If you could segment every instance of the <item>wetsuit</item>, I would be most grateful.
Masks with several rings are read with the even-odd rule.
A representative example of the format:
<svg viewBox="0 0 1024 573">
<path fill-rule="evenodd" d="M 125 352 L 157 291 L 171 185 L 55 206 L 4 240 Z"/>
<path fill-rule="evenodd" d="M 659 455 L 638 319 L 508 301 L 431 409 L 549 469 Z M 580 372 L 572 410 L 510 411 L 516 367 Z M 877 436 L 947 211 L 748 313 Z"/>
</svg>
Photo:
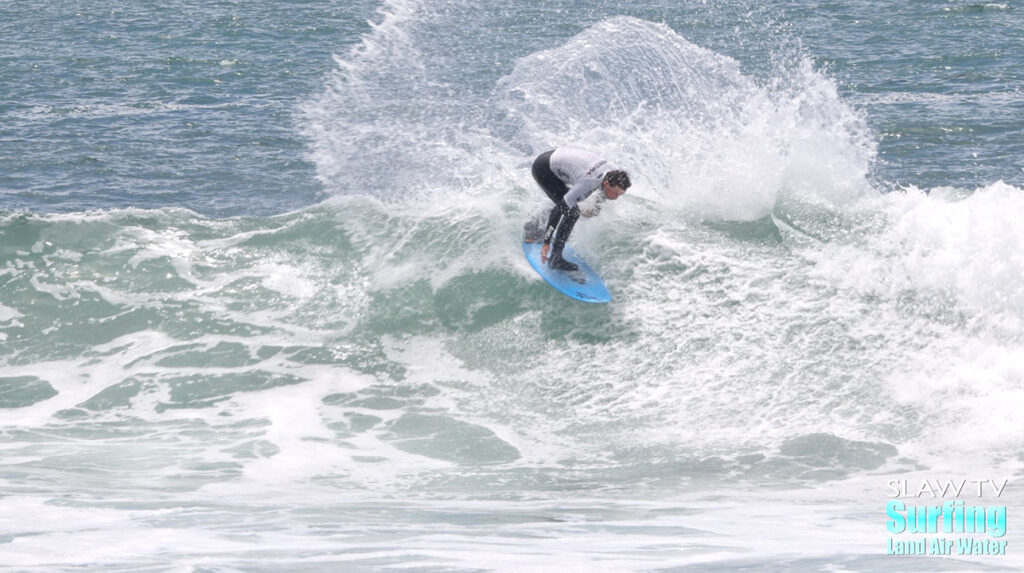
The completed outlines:
<svg viewBox="0 0 1024 573">
<path fill-rule="evenodd" d="M 599 189 L 606 173 L 617 168 L 599 156 L 584 150 L 566 147 L 546 152 L 537 157 L 532 168 L 533 177 L 549 197 L 555 204 L 549 215 L 543 241 L 548 244 L 556 230 L 552 259 L 560 259 L 562 250 L 580 215 L 578 204 Z M 602 193 L 597 199 L 599 205 L 605 197 Z"/>
</svg>

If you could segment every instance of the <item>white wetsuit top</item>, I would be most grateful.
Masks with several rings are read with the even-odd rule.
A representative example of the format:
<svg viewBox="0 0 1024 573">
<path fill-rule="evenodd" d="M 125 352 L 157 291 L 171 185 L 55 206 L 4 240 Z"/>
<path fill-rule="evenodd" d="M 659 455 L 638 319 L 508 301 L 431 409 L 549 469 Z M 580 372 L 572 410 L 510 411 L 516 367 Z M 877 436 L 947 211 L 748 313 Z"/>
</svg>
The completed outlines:
<svg viewBox="0 0 1024 573">
<path fill-rule="evenodd" d="M 570 188 L 562 199 L 570 209 L 576 207 L 579 202 L 587 198 L 595 191 L 599 189 L 606 173 L 617 169 L 606 160 L 595 154 L 578 148 L 566 147 L 555 149 L 550 157 L 550 166 L 553 173 Z M 606 198 L 602 194 L 596 199 L 601 202 Z"/>
</svg>

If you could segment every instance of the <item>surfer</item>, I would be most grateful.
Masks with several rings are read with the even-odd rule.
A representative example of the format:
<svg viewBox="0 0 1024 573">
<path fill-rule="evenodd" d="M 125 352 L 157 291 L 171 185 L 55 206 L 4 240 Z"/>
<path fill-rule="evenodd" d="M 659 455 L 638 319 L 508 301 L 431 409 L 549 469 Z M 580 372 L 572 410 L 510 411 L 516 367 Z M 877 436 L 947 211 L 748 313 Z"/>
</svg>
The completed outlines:
<svg viewBox="0 0 1024 573">
<path fill-rule="evenodd" d="M 566 147 L 545 152 L 536 158 L 532 167 L 532 175 L 546 194 L 555 204 L 549 215 L 547 225 L 542 235 L 544 243 L 541 252 L 541 259 L 558 270 L 576 271 L 579 266 L 562 258 L 562 251 L 581 213 L 579 203 L 599 189 L 603 190 L 592 208 L 582 212 L 583 216 L 590 217 L 597 215 L 604 200 L 617 200 L 631 185 L 628 173 L 616 168 L 606 160 L 595 154 L 581 149 Z M 549 253 L 552 237 L 554 237 L 554 249 Z M 541 237 L 532 237 L 533 242 Z"/>
</svg>

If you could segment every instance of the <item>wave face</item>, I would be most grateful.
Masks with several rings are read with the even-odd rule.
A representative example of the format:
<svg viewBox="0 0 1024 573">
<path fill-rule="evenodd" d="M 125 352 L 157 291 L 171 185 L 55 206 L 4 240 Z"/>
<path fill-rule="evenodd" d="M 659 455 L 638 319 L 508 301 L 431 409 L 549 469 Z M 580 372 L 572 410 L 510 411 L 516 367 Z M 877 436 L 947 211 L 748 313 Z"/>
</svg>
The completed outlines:
<svg viewBox="0 0 1024 573">
<path fill-rule="evenodd" d="M 0 533 L 0 561 L 29 570 L 92 568 L 156 571 L 171 561 L 193 571 L 414 567 L 423 569 L 610 568 L 622 570 L 697 564 L 814 570 L 836 560 L 865 570 L 892 566 L 878 560 L 885 478 L 911 475 L 1014 474 L 1022 452 L 1024 289 L 1024 194 L 1013 180 L 975 185 L 901 185 L 881 179 L 897 151 L 871 127 L 868 112 L 806 57 L 785 57 L 757 71 L 712 42 L 697 44 L 648 13 L 556 27 L 547 13 L 518 14 L 481 6 L 396 0 L 384 4 L 298 113 L 323 201 L 271 217 L 254 210 L 216 220 L 178 203 L 152 208 L 0 212 L 0 480 L 8 509 L 26 518 Z M 547 206 L 528 173 L 534 154 L 570 142 L 601 151 L 633 173 L 634 189 L 598 217 L 578 224 L 572 243 L 605 276 L 615 298 L 609 306 L 578 305 L 544 285 L 521 257 L 521 223 Z M 820 531 L 837 519 L 852 524 L 842 545 Z M 798 560 L 785 547 L 791 535 L 807 541 Z"/>
</svg>

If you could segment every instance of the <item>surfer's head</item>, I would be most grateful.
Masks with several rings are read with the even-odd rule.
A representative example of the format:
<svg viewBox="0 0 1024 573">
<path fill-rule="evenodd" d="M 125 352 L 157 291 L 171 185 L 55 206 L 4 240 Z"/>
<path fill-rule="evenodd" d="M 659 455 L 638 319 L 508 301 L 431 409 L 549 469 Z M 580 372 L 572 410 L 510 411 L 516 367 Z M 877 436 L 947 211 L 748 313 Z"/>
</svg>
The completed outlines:
<svg viewBox="0 0 1024 573">
<path fill-rule="evenodd" d="M 625 193 L 627 189 L 632 185 L 627 172 L 619 170 L 614 170 L 606 173 L 602 181 L 602 188 L 608 200 L 615 200 Z"/>
</svg>

